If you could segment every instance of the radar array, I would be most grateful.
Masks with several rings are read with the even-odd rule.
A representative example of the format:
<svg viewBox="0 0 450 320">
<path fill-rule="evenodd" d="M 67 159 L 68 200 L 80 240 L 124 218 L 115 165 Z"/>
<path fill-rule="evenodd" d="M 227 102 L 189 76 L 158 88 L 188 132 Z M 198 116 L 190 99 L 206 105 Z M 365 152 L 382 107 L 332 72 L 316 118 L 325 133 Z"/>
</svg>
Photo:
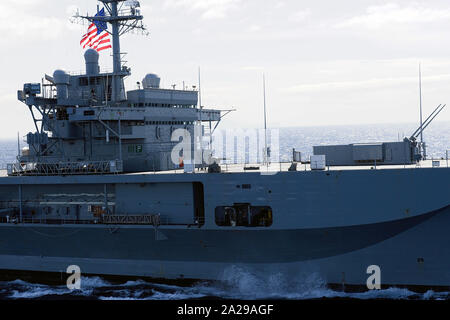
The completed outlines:
<svg viewBox="0 0 450 320">
<path fill-rule="evenodd" d="M 118 21 L 119 27 L 119 37 L 126 33 L 139 34 L 144 36 L 148 36 L 149 32 L 146 26 L 142 21 L 143 17 L 141 14 L 140 4 L 139 1 L 120 1 L 116 1 L 116 2 L 120 3 L 117 9 L 118 16 L 125 19 Z M 77 12 L 71 17 L 70 22 L 75 24 L 86 25 L 95 21 L 101 21 L 97 17 L 93 17 L 86 13 L 86 15 L 81 15 L 78 9 Z M 112 7 L 111 2 L 115 2 L 113 1 L 103 1 L 99 0 L 99 2 L 102 2 L 110 17 L 112 16 Z M 112 35 L 112 32 L 107 30 L 105 31 Z"/>
</svg>

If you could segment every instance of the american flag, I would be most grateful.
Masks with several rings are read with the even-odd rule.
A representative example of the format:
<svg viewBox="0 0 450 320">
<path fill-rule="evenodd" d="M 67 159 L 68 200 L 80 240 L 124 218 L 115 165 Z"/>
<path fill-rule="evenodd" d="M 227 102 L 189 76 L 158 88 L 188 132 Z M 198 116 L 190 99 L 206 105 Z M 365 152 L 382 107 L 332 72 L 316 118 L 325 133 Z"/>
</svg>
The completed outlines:
<svg viewBox="0 0 450 320">
<path fill-rule="evenodd" d="M 106 49 L 112 48 L 111 43 L 110 35 L 107 31 L 107 23 L 103 21 L 97 21 L 93 20 L 95 21 L 89 25 L 87 33 L 83 36 L 81 42 L 80 40 L 80 45 L 85 49 L 88 47 L 93 49 L 99 52 Z M 94 16 L 105 16 L 104 7 Z"/>
</svg>

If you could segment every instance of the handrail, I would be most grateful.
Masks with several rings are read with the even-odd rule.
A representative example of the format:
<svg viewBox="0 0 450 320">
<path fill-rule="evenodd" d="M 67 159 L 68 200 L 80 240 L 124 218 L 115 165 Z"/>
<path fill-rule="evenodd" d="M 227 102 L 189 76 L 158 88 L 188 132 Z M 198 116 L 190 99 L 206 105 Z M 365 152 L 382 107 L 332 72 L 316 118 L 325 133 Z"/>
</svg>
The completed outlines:
<svg viewBox="0 0 450 320">
<path fill-rule="evenodd" d="M 30 224 L 65 225 L 69 224 L 94 225 L 148 225 L 156 227 L 161 226 L 185 226 L 189 227 L 194 226 L 203 226 L 205 222 L 205 217 L 198 218 L 190 223 L 170 223 L 168 216 L 162 216 L 159 221 L 155 217 L 156 215 L 143 215 L 141 216 L 108 216 L 111 217 L 121 217 L 116 219 L 102 218 L 86 220 L 60 219 L 39 218 L 27 217 L 22 218 L 22 224 Z M 8 216 L 0 216 L 0 224 L 19 224 L 19 217 L 15 214 Z M 131 219 L 125 219 L 122 217 L 128 217 Z"/>
<path fill-rule="evenodd" d="M 38 176 L 42 175 L 46 176 L 53 175 L 72 175 L 87 174 L 118 173 L 123 172 L 123 162 L 119 160 L 111 160 L 109 161 L 92 161 L 70 162 L 39 163 L 24 163 L 26 164 L 17 163 L 7 164 L 7 171 L 8 175 L 23 175 Z"/>
</svg>

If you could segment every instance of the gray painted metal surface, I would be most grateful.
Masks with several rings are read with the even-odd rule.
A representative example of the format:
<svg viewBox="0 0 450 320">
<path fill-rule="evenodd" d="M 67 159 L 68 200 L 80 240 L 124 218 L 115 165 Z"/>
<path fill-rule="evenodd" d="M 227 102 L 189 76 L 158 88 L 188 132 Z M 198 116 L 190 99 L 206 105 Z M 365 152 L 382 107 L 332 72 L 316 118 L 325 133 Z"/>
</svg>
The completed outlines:
<svg viewBox="0 0 450 320">
<path fill-rule="evenodd" d="M 313 146 L 314 155 L 326 155 L 326 164 L 332 166 L 376 165 L 407 165 L 417 163 L 421 160 L 420 149 L 415 142 L 405 138 L 405 140 L 401 142 L 389 142 L 365 144 L 357 144 L 326 146 Z"/>
<path fill-rule="evenodd" d="M 450 168 L 410 169 L 285 172 L 270 176 L 251 173 L 216 174 L 147 174 L 108 176 L 34 177 L 8 177 L 0 179 L 0 204 L 15 208 L 19 199 L 18 185 L 22 186 L 23 213 L 25 217 L 51 205 L 55 211 L 46 214 L 46 219 L 65 223 L 57 218 L 67 219 L 67 224 L 32 223 L 18 224 L 0 224 L 0 268 L 42 271 L 56 271 L 79 262 L 83 272 L 157 277 L 180 278 L 220 279 L 222 273 L 232 266 L 240 266 L 257 270 L 279 268 L 291 274 L 312 268 L 331 282 L 339 282 L 344 271 L 347 283 L 364 284 L 367 277 L 365 270 L 371 264 L 380 265 L 390 284 L 450 285 L 450 252 L 446 244 L 450 240 L 447 228 L 450 222 L 449 190 Z M 269 227 L 230 226 L 222 227 L 216 224 L 214 213 L 216 207 L 236 203 L 247 203 L 270 206 L 273 211 L 273 224 Z M 95 205 L 102 206 L 105 201 L 105 184 L 109 210 L 117 214 L 161 214 L 161 225 L 104 225 L 95 223 L 87 207 Z M 193 182 L 202 183 L 204 190 L 204 221 L 202 225 L 197 224 L 194 209 Z M 427 185 L 426 191 L 414 187 L 415 182 Z M 249 189 L 237 188 L 244 184 L 250 185 Z M 13 264 L 23 258 L 24 264 Z"/>
</svg>

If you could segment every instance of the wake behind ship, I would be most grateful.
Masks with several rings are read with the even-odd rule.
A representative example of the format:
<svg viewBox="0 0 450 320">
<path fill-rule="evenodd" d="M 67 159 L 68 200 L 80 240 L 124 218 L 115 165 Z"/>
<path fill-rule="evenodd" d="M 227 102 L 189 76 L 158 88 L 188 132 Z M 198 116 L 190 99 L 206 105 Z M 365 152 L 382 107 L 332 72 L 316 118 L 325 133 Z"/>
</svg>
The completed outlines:
<svg viewBox="0 0 450 320">
<path fill-rule="evenodd" d="M 138 90 L 125 91 L 124 78 L 132 73 L 121 61 L 120 36 L 131 28 L 145 31 L 138 1 L 107 0 L 95 16 L 76 16 L 89 21 L 91 27 L 83 40 L 89 48 L 85 53 L 86 73 L 75 75 L 58 69 L 42 83 L 26 83 L 17 96 L 30 110 L 37 131 L 26 136 L 28 147 L 23 149 L 17 159 L 0 178 L 0 269 L 14 271 L 65 272 L 68 266 L 79 266 L 83 274 L 131 276 L 165 279 L 193 279 L 222 280 L 225 273 L 237 267 L 261 274 L 281 273 L 294 277 L 299 274 L 317 273 L 331 284 L 366 285 L 372 266 L 378 267 L 381 273 L 381 285 L 450 287 L 450 197 L 448 160 L 427 160 L 424 142 L 418 140 L 419 135 L 446 106 L 441 104 L 413 134 L 402 141 L 314 147 L 314 155 L 307 161 L 294 149 L 292 163 L 276 163 L 271 160 L 266 141 L 263 153 L 264 164 L 246 165 L 224 164 L 211 148 L 212 134 L 226 112 L 198 105 L 199 93 L 196 88 L 179 90 L 161 88 L 159 76 L 147 73 Z M 102 72 L 98 64 L 100 49 L 112 46 L 114 71 Z"/>
</svg>

